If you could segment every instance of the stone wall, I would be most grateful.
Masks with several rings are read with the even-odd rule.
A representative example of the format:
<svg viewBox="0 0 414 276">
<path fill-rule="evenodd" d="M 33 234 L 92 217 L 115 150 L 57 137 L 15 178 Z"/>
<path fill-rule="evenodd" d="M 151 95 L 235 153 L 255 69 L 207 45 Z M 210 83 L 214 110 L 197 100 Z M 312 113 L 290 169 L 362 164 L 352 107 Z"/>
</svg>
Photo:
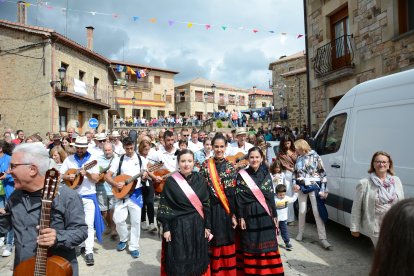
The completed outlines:
<svg viewBox="0 0 414 276">
<path fill-rule="evenodd" d="M 51 51 L 51 47 L 49 41 L 44 36 L 32 34 L 14 30 L 0 26 L 0 48 L 2 51 L 0 58 L 0 92 L 1 110 L 0 129 L 11 128 L 15 131 L 18 129 L 24 130 L 27 136 L 38 132 L 43 135 L 51 129 L 51 112 L 52 90 L 49 84 L 51 76 L 51 63 L 50 59 Z M 17 50 L 17 48 L 43 42 L 47 44 L 24 48 Z M 4 50 L 8 50 L 8 52 L 3 52 Z M 45 59 L 43 63 L 43 56 Z"/>
<path fill-rule="evenodd" d="M 366 0 L 348 1 L 344 0 L 326 1 L 308 1 L 308 39 L 310 60 L 314 60 L 318 48 L 330 42 L 330 15 L 348 5 L 349 26 L 350 32 L 353 36 L 353 48 L 354 52 L 353 61 L 354 65 L 353 74 L 333 81 L 325 82 L 317 78 L 311 61 L 310 77 L 313 116 L 312 120 L 316 127 L 320 126 L 338 99 L 354 86 L 360 83 L 386 75 L 409 69 L 414 67 L 414 31 L 399 35 L 398 26 L 398 18 L 397 1 L 377 0 Z"/>
</svg>

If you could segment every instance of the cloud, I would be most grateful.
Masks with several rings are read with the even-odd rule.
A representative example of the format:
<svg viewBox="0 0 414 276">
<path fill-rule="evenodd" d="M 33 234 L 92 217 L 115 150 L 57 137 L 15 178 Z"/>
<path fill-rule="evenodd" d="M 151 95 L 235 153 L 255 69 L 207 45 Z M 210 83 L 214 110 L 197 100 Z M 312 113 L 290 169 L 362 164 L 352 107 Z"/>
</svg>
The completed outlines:
<svg viewBox="0 0 414 276">
<path fill-rule="evenodd" d="M 267 89 L 269 75 L 268 66 L 270 62 L 277 60 L 280 56 L 293 54 L 304 49 L 304 39 L 296 39 L 296 34 L 303 33 L 303 17 L 302 0 L 257 0 L 243 1 L 237 0 L 183 1 L 159 0 L 150 1 L 110 0 L 75 1 L 56 0 L 48 2 L 56 9 L 51 10 L 33 6 L 28 9 L 28 24 L 38 25 L 54 29 L 74 40 L 82 45 L 86 45 L 86 26 L 94 26 L 94 50 L 110 59 L 121 60 L 174 70 L 180 72 L 175 78 L 177 83 L 187 81 L 199 76 L 219 82 L 242 88 L 250 88 L 254 85 L 262 89 Z M 16 21 L 16 4 L 0 2 L 0 18 L 12 21 Z M 66 7 L 66 2 L 72 10 L 66 15 L 59 7 Z M 284 43 L 279 39 L 282 32 L 289 33 Z M 149 18 L 157 18 L 157 23 L 150 23 Z M 193 22 L 192 28 L 187 28 L 187 22 Z M 205 24 L 211 25 L 210 29 L 206 31 Z M 169 20 L 174 20 L 175 24 L 169 25 Z M 118 14 L 118 18 L 113 18 L 112 14 Z M 99 15 L 100 11 L 109 15 Z M 258 33 L 253 33 L 252 29 L 257 29 Z M 133 16 L 140 17 L 134 21 Z M 225 31 L 221 26 L 227 26 Z"/>
</svg>

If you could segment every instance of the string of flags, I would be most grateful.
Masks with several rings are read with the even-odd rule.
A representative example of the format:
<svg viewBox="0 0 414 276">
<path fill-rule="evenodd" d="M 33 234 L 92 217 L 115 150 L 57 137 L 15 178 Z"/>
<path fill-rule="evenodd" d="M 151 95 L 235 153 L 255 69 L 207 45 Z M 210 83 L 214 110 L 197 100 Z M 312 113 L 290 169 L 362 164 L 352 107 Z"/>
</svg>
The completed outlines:
<svg viewBox="0 0 414 276">
<path fill-rule="evenodd" d="M 295 35 L 284 32 L 279 33 L 273 30 L 260 30 L 256 28 L 246 27 L 237 27 L 226 25 L 216 25 L 210 24 L 185 21 L 174 20 L 172 19 L 162 20 L 155 17 L 144 17 L 136 15 L 132 16 L 123 15 L 116 13 L 105 13 L 97 11 L 92 11 L 72 9 L 64 7 L 60 7 L 48 4 L 50 2 L 38 1 L 36 2 L 38 3 L 22 2 L 27 8 L 32 7 L 41 7 L 51 11 L 61 10 L 60 11 L 65 14 L 68 12 L 74 12 L 88 14 L 92 16 L 100 15 L 101 16 L 109 16 L 116 20 L 122 18 L 126 18 L 130 20 L 135 23 L 142 22 L 148 22 L 152 24 L 164 24 L 169 27 L 172 27 L 178 24 L 185 25 L 188 29 L 192 29 L 197 26 L 207 31 L 213 29 L 218 29 L 223 31 L 227 31 L 231 30 L 236 31 L 245 31 L 250 32 L 254 34 L 261 33 L 273 34 L 280 35 L 282 39 L 288 36 L 294 36 L 298 39 L 302 38 L 305 35 L 301 34 L 297 34 Z M 3 3 L 12 3 L 17 4 L 17 1 L 5 0 L 0 0 L 0 4 Z"/>
</svg>

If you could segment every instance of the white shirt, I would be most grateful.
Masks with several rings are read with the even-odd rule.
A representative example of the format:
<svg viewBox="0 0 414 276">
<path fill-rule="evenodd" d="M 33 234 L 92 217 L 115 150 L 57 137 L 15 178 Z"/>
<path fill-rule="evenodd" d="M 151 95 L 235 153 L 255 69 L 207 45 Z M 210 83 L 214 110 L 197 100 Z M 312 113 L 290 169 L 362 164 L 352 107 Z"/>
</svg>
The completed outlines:
<svg viewBox="0 0 414 276">
<path fill-rule="evenodd" d="M 243 147 L 239 147 L 238 144 L 238 142 L 234 142 L 230 144 L 230 147 L 232 147 L 240 150 L 238 152 L 243 152 L 241 153 L 247 154 L 249 150 L 253 147 L 253 145 L 247 142 L 246 141 Z M 236 151 L 237 154 L 237 151 L 237 150 L 232 149 L 234 150 L 232 151 Z"/>
<path fill-rule="evenodd" d="M 95 158 L 98 160 L 98 165 L 99 171 L 100 171 L 107 168 L 109 165 L 110 164 L 119 164 L 119 157 L 115 156 L 117 155 L 115 153 L 111 162 L 111 157 L 110 159 L 106 159 L 105 155 L 103 154 Z M 107 195 L 113 195 L 112 191 L 112 187 L 110 184 L 105 181 L 103 184 L 102 184 L 104 188 Z M 99 187 L 99 183 L 97 186 Z"/>
<path fill-rule="evenodd" d="M 97 146 L 92 146 L 94 147 L 88 148 L 88 152 L 91 153 L 92 156 L 96 159 L 102 155 L 104 154 L 103 150 L 101 149 Z"/>
<path fill-rule="evenodd" d="M 198 141 L 195 143 L 191 141 L 193 140 L 189 140 L 188 143 L 188 149 L 189 149 L 194 153 L 202 149 L 203 149 L 203 143 L 202 143 Z"/>
<path fill-rule="evenodd" d="M 157 151 L 153 152 L 153 155 L 149 156 L 151 163 L 156 162 L 163 162 L 165 168 L 172 172 L 177 170 L 177 157 L 175 154 L 176 150 L 175 147 L 171 154 L 164 149 L 161 149 Z"/>
<path fill-rule="evenodd" d="M 282 199 L 280 199 L 276 196 L 275 195 L 276 212 L 277 210 L 278 220 L 281 221 L 286 221 L 288 216 L 288 204 L 291 204 L 296 201 L 297 197 L 298 197 L 298 193 L 294 193 L 293 197 L 286 196 Z"/>
<path fill-rule="evenodd" d="M 114 148 L 114 154 L 115 152 L 118 156 L 122 156 L 120 155 L 125 154 L 125 149 L 124 151 L 123 144 L 120 142 L 119 142 L 114 145 L 115 150 Z"/>
<path fill-rule="evenodd" d="M 95 183 L 91 182 L 88 177 L 84 176 L 82 184 L 74 191 L 77 191 L 79 195 L 86 195 L 95 194 L 96 190 Z M 67 170 L 72 169 L 80 169 L 74 157 L 74 155 L 70 155 L 72 156 L 67 157 L 62 164 L 60 171 L 61 174 L 65 174 Z M 86 171 L 88 171 L 91 174 L 97 174 L 99 173 L 99 169 L 97 165 Z M 94 160 L 97 160 L 92 155 L 87 162 L 84 163 L 87 164 Z"/>
<path fill-rule="evenodd" d="M 138 157 L 136 153 L 134 153 L 132 157 L 128 157 L 127 155 L 124 155 L 123 161 L 121 166 L 121 170 L 120 173 L 123 174 L 131 176 L 131 177 L 136 175 L 140 173 L 141 171 L 140 163 Z M 120 160 L 120 158 L 118 162 L 112 162 L 111 167 L 109 170 L 112 172 L 114 177 L 116 176 L 118 171 Z M 141 184 L 141 180 L 142 179 L 138 178 L 136 188 L 140 188 L 142 186 Z M 141 159 L 143 166 L 145 169 L 146 165 L 144 166 L 144 161 Z"/>
</svg>

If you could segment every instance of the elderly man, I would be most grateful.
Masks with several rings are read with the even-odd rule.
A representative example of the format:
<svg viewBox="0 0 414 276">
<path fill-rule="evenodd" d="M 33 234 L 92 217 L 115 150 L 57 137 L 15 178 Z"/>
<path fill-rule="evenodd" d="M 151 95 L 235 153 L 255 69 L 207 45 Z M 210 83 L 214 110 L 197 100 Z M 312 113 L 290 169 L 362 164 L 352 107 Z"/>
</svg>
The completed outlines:
<svg viewBox="0 0 414 276">
<path fill-rule="evenodd" d="M 238 152 L 242 152 L 243 154 L 247 154 L 249 149 L 253 147 L 253 145 L 247 142 L 246 141 L 246 137 L 247 133 L 245 129 L 244 128 L 240 128 L 236 131 L 236 135 L 237 141 L 230 144 L 226 151 L 227 156 L 229 156 L 237 154 Z"/>
<path fill-rule="evenodd" d="M 88 151 L 96 158 L 99 156 L 103 155 L 103 145 L 107 138 L 106 134 L 104 133 L 99 133 L 95 135 L 94 143 L 95 145 L 91 147 L 88 148 Z"/>
<path fill-rule="evenodd" d="M 14 265 L 15 267 L 20 263 L 36 254 L 37 245 L 49 247 L 49 253 L 63 257 L 71 263 L 73 271 L 73 275 L 78 275 L 78 267 L 76 257 L 75 247 L 85 240 L 87 236 L 87 227 L 81 201 L 76 192 L 65 186 L 59 187 L 59 191 L 53 201 L 49 227 L 39 231 L 37 227 L 40 221 L 42 189 L 45 183 L 45 173 L 49 169 L 50 163 L 48 152 L 42 145 L 27 144 L 17 145 L 13 152 L 9 172 L 14 179 L 16 189 L 9 198 L 5 209 L 0 209 L 0 234 L 4 234 L 12 228 L 15 234 L 15 256 Z"/>
</svg>

